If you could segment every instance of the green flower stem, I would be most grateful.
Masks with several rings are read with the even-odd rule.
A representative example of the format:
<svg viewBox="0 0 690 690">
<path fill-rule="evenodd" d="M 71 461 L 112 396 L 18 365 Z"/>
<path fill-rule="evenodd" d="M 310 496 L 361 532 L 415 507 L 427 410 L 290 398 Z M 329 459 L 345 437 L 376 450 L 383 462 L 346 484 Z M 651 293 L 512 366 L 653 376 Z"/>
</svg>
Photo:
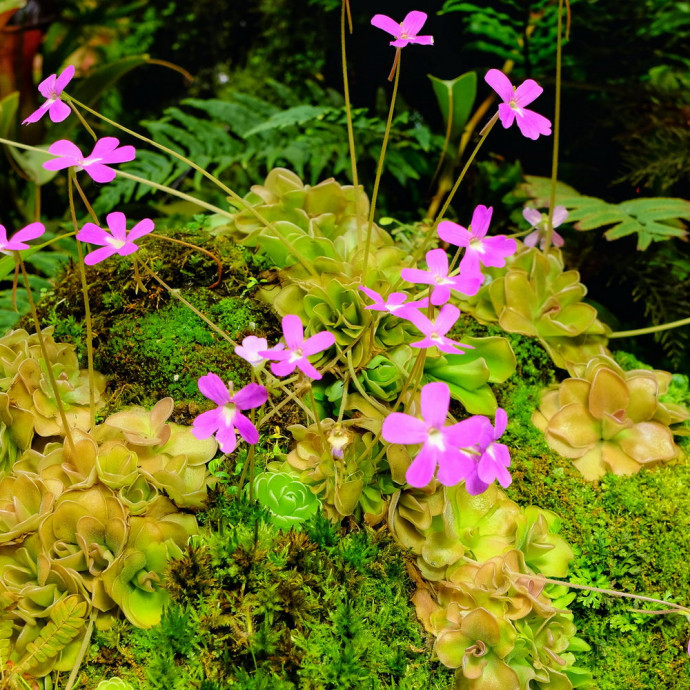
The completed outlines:
<svg viewBox="0 0 690 690">
<path fill-rule="evenodd" d="M 84 127 L 89 133 L 96 142 L 98 138 L 94 131 L 77 108 L 74 103 L 70 102 L 69 104 L 71 109 L 75 114 L 81 123 Z"/>
<path fill-rule="evenodd" d="M 214 260 L 217 266 L 217 278 L 215 282 L 209 286 L 210 290 L 220 285 L 221 282 L 223 269 L 221 260 L 213 253 L 199 246 L 178 239 L 155 233 L 148 233 L 148 236 L 165 241 L 167 241 L 191 248 L 199 251 L 205 254 Z"/>
<path fill-rule="evenodd" d="M 317 426 L 318 432 L 325 447 L 327 447 L 328 443 L 322 428 L 321 422 L 313 392 L 313 388 L 311 382 L 311 380 L 307 380 L 306 383 L 308 390 L 309 394 L 309 398 L 311 405 L 311 410 Z M 309 421 L 307 418 L 307 425 Z"/>
<path fill-rule="evenodd" d="M 87 651 L 91 638 L 94 626 L 95 619 L 97 614 L 95 609 L 93 607 L 91 613 L 85 634 L 81 644 L 73 667 L 64 690 L 72 690 L 75 683 L 82 663 Z"/>
<path fill-rule="evenodd" d="M 68 444 L 73 455 L 76 455 L 75 445 L 60 396 L 59 391 L 53 370 L 50 363 L 46 346 L 41 329 L 41 327 L 31 289 L 27 272 L 19 251 L 14 252 L 15 259 L 21 271 L 25 285 L 30 309 L 35 326 L 40 348 L 44 359 L 49 380 L 54 394 L 59 415 L 62 422 Z"/>
<path fill-rule="evenodd" d="M 401 49 L 397 47 L 396 52 L 395 75 L 394 83 L 390 107 L 375 179 L 367 224 L 367 233 L 365 242 L 362 275 L 362 283 L 366 285 L 366 275 L 368 264 L 370 246 L 376 206 L 387 146 L 390 134 L 399 81 L 401 60 L 400 55 Z"/>
<path fill-rule="evenodd" d="M 676 321 L 643 328 L 625 331 L 620 331 L 614 332 L 608 335 L 609 339 L 629 337 L 640 335 L 644 335 L 671 329 L 688 325 L 690 325 L 690 317 L 686 317 L 686 318 Z"/>
<path fill-rule="evenodd" d="M 145 271 L 152 277 L 174 297 L 184 304 L 188 308 L 206 323 L 210 328 L 233 346 L 237 348 L 237 344 L 228 334 L 215 324 L 181 295 L 158 276 L 147 265 L 142 264 Z"/>
<path fill-rule="evenodd" d="M 367 393 L 357 378 L 352 361 L 351 353 L 347 352 L 347 363 L 352 381 L 355 387 L 362 397 L 380 412 L 386 416 L 390 411 Z"/>
<path fill-rule="evenodd" d="M 92 321 L 88 293 L 88 286 L 86 277 L 82 244 L 79 240 L 75 240 L 77 246 L 79 271 L 85 314 L 88 376 L 89 386 L 90 429 L 95 428 L 95 390 L 94 371 L 93 338 Z M 75 234 L 78 230 L 78 225 L 74 200 L 73 187 L 76 175 L 73 169 L 68 170 L 68 197 L 71 216 Z"/>
<path fill-rule="evenodd" d="M 349 377 L 346 373 L 343 378 L 343 393 L 340 407 L 337 420 L 338 425 L 342 423 L 345 410 L 347 402 L 348 395 Z"/>
<path fill-rule="evenodd" d="M 553 218 L 556 195 L 558 169 L 559 149 L 560 121 L 562 74 L 562 24 L 563 0 L 559 0 L 558 8 L 556 68 L 555 103 L 553 139 L 552 170 L 546 235 L 544 239 L 545 242 L 543 251 L 547 254 L 552 244 L 553 232 Z"/>
<path fill-rule="evenodd" d="M 352 33 L 352 24 L 348 0 L 342 0 L 341 15 L 341 57 L 344 95 L 347 125 L 349 148 L 351 163 L 351 174 L 357 200 L 357 192 L 359 187 L 352 115 L 348 75 L 347 71 L 346 38 L 345 26 L 346 22 L 346 13 L 349 20 L 350 33 Z M 359 206 L 356 202 L 356 211 Z"/>
<path fill-rule="evenodd" d="M 260 222 L 274 232 L 276 236 L 306 268 L 312 275 L 317 276 L 315 271 L 295 249 L 293 245 L 279 233 L 275 226 L 262 215 L 258 210 L 207 170 L 190 159 L 161 144 L 122 125 L 108 118 L 68 95 L 71 102 L 107 123 L 185 163 L 205 177 L 228 195 L 235 203 L 248 211 Z M 224 215 L 232 217 L 232 215 L 217 208 L 188 195 L 182 196 L 183 193 L 137 178 L 136 180 L 193 202 L 200 206 L 214 210 Z M 121 176 L 128 177 L 128 174 L 117 171 Z M 129 179 L 134 179 L 134 176 L 129 176 Z"/>
</svg>

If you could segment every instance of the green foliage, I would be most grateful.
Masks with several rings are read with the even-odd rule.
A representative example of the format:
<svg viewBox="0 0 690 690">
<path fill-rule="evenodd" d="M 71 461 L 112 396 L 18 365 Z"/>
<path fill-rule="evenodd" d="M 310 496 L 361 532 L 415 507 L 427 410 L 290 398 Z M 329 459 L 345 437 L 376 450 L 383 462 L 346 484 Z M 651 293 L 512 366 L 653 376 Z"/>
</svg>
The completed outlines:
<svg viewBox="0 0 690 690">
<path fill-rule="evenodd" d="M 238 180 L 245 185 L 259 182 L 268 171 L 276 166 L 287 166 L 315 184 L 327 169 L 335 175 L 350 173 L 345 113 L 339 97 L 312 87 L 315 103 L 296 103 L 296 95 L 286 86 L 271 81 L 275 94 L 275 103 L 246 93 L 233 93 L 228 100 L 191 98 L 182 101 L 183 108 L 168 107 L 160 120 L 142 122 L 154 140 L 189 158 L 221 179 L 233 184 Z M 409 111 L 394 118 L 391 134 L 391 145 L 385 168 L 400 184 L 419 179 L 429 170 L 431 151 L 439 145 L 427 127 L 411 122 Z M 187 165 L 160 152 L 144 150 L 138 153 L 136 160 L 123 166 L 123 170 L 167 186 L 190 172 Z M 372 165 L 378 155 L 385 122 L 358 109 L 354 114 L 355 137 L 362 148 L 360 163 Z M 117 178 L 102 190 L 95 204 L 96 212 L 106 212 L 122 203 L 141 199 L 150 192 L 150 188 L 122 178 Z M 195 171 L 191 183 L 195 191 L 202 191 L 202 176 Z M 209 185 L 205 184 L 204 193 L 209 194 Z"/>
<path fill-rule="evenodd" d="M 556 194 L 556 204 L 565 206 L 569 213 L 568 221 L 574 223 L 576 229 L 583 231 L 609 227 L 603 235 L 609 240 L 614 240 L 631 235 L 637 235 L 637 249 L 646 250 L 652 243 L 677 238 L 685 239 L 687 235 L 683 221 L 690 220 L 690 201 L 668 198 L 647 198 L 635 199 L 617 204 L 611 204 L 597 198 L 582 195 L 569 186 L 559 182 Z M 538 207 L 548 206 L 550 179 L 527 176 L 524 189 L 529 198 L 533 199 Z"/>
<path fill-rule="evenodd" d="M 281 528 L 287 529 L 294 528 L 299 530 L 302 523 L 316 513 L 320 506 L 319 500 L 303 483 L 286 473 L 262 473 L 255 478 L 254 486 L 258 502 L 269 511 L 271 522 Z"/>
<path fill-rule="evenodd" d="M 159 626 L 150 630 L 98 633 L 103 657 L 108 658 L 110 650 L 117 655 L 117 673 L 127 680 L 135 668 L 145 675 L 149 688 L 223 688 L 235 685 L 244 688 L 321 688 L 328 690 L 399 687 L 447 690 L 452 674 L 418 651 L 425 646 L 425 637 L 417 623 L 409 600 L 410 584 L 400 550 L 384 536 L 366 528 L 348 534 L 319 519 L 307 523 L 305 533 L 284 532 L 269 523 L 265 524 L 244 499 L 229 503 L 221 493 L 208 515 L 215 531 L 202 533 L 182 558 L 171 566 L 168 577 L 173 599 Z M 96 679 L 107 670 L 97 663 L 90 663 L 90 672 Z M 120 655 L 115 649 L 127 649 L 127 655 Z"/>
</svg>

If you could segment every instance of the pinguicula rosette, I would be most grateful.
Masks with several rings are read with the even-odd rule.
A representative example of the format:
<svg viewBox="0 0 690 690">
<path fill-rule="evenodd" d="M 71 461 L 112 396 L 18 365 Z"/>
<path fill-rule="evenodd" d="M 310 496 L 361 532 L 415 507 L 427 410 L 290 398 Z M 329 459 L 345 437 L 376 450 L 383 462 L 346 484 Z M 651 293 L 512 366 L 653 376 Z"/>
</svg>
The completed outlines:
<svg viewBox="0 0 690 690">
<path fill-rule="evenodd" d="M 78 171 L 83 170 L 96 182 L 101 183 L 111 182 L 116 177 L 116 171 L 110 165 L 134 160 L 136 156 L 136 149 L 130 145 L 120 147 L 118 138 L 112 137 L 103 137 L 96 142 L 90 155 L 85 157 L 75 144 L 67 140 L 58 140 L 51 145 L 48 152 L 57 157 L 43 163 L 43 169 L 55 171 L 71 167 L 76 167 Z"/>
</svg>

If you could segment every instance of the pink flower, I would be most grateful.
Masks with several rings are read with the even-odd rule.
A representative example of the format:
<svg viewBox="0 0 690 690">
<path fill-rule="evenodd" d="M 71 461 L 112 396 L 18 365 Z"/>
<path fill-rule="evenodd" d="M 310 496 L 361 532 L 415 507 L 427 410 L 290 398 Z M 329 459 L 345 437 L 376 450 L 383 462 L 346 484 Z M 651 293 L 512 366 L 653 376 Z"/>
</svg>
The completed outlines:
<svg viewBox="0 0 690 690">
<path fill-rule="evenodd" d="M 388 443 L 410 444 L 424 444 L 405 474 L 406 480 L 412 487 L 424 487 L 431 481 L 438 466 L 438 481 L 445 486 L 452 486 L 458 483 L 470 472 L 474 470 L 475 460 L 460 449 L 474 446 L 487 433 L 486 424 L 491 425 L 486 417 L 476 416 L 445 427 L 450 401 L 450 393 L 448 385 L 443 382 L 434 382 L 425 385 L 421 391 L 421 406 L 422 420 L 407 414 L 394 412 L 387 416 L 382 425 L 382 436 Z"/>
<path fill-rule="evenodd" d="M 378 14 L 371 19 L 371 24 L 376 27 L 381 29 L 394 36 L 396 40 L 390 42 L 390 45 L 398 48 L 402 48 L 409 44 L 433 45 L 434 41 L 432 35 L 417 36 L 418 33 L 426 21 L 427 17 L 426 13 L 419 11 L 410 11 L 402 22 L 398 23 L 386 15 Z"/>
<path fill-rule="evenodd" d="M 497 480 L 502 487 L 506 488 L 511 484 L 512 479 L 507 469 L 511 461 L 508 446 L 496 442 L 505 431 L 507 424 L 507 416 L 503 408 L 498 408 L 495 415 L 495 428 L 487 421 L 488 425 L 485 429 L 485 434 L 478 443 L 479 450 L 481 454 L 478 461 L 475 461 L 474 466 L 465 478 L 465 485 L 469 494 L 476 495 L 483 493 L 492 482 Z"/>
<path fill-rule="evenodd" d="M 285 376 L 293 372 L 295 368 L 299 368 L 305 375 L 315 380 L 319 380 L 323 377 L 308 360 L 309 356 L 322 352 L 335 344 L 335 335 L 325 330 L 310 337 L 305 340 L 302 323 L 299 317 L 295 315 L 286 315 L 282 320 L 283 332 L 287 347 L 284 351 L 266 350 L 258 352 L 260 355 L 273 361 L 270 368 L 276 376 Z"/>
<path fill-rule="evenodd" d="M 260 353 L 267 351 L 279 351 L 284 349 L 284 344 L 280 343 L 269 349 L 266 338 L 261 338 L 251 335 L 244 338 L 241 345 L 235 347 L 234 352 L 254 367 L 257 367 L 264 362 L 269 361 Z"/>
<path fill-rule="evenodd" d="M 524 107 L 532 102 L 544 91 L 533 79 L 526 80 L 518 87 L 514 87 L 506 75 L 496 69 L 490 69 L 485 76 L 486 82 L 494 89 L 503 100 L 498 109 L 500 118 L 504 128 L 509 128 L 516 119 L 521 133 L 528 138 L 535 140 L 541 135 L 551 135 L 551 122 L 543 116 Z"/>
<path fill-rule="evenodd" d="M 404 316 L 410 321 L 427 337 L 420 341 L 409 344 L 413 347 L 424 348 L 436 346 L 443 352 L 451 354 L 466 354 L 459 347 L 474 349 L 472 346 L 461 343 L 445 337 L 446 333 L 453 327 L 460 315 L 460 310 L 452 304 L 445 304 L 440 310 L 436 318 L 433 322 L 419 311 L 415 310 Z"/>
<path fill-rule="evenodd" d="M 548 213 L 543 213 L 533 208 L 525 208 L 523 211 L 523 216 L 531 225 L 535 230 L 524 238 L 524 243 L 526 246 L 533 247 L 539 242 L 541 249 L 545 249 L 548 219 Z M 567 218 L 569 214 L 564 206 L 560 205 L 554 207 L 552 222 L 554 230 L 552 234 L 552 242 L 554 246 L 560 247 L 564 245 L 564 240 L 560 234 L 555 232 L 555 228 L 560 226 Z"/>
<path fill-rule="evenodd" d="M 460 264 L 460 270 L 468 275 L 481 275 L 481 266 L 501 267 L 505 265 L 505 258 L 515 253 L 517 246 L 515 240 L 502 236 L 486 237 L 492 214 L 493 208 L 480 205 L 475 208 L 469 230 L 451 221 L 442 221 L 438 226 L 438 235 L 443 241 L 466 249 Z"/>
<path fill-rule="evenodd" d="M 249 384 L 233 395 L 232 383 L 227 387 L 217 375 L 210 372 L 206 375 L 199 378 L 198 387 L 202 394 L 218 405 L 216 409 L 206 411 L 194 419 L 192 433 L 197 439 L 202 440 L 214 435 L 223 453 L 229 453 L 235 450 L 237 443 L 236 430 L 247 443 L 256 444 L 259 439 L 258 431 L 242 411 L 258 407 L 266 402 L 268 395 L 266 388 L 255 383 Z"/>
<path fill-rule="evenodd" d="M 45 230 L 45 226 L 39 222 L 34 222 L 19 230 L 8 240 L 6 230 L 4 226 L 0 225 L 0 253 L 9 254 L 13 251 L 18 251 L 28 249 L 29 245 L 24 242 L 35 239 L 44 234 Z"/>
<path fill-rule="evenodd" d="M 405 292 L 397 292 L 391 293 L 385 300 L 378 292 L 364 286 L 359 286 L 359 290 L 365 293 L 368 297 L 374 301 L 374 304 L 366 306 L 365 309 L 369 310 L 387 312 L 401 316 L 408 312 L 410 308 L 426 306 L 426 300 L 421 300 L 405 302 L 408 296 Z"/>
<path fill-rule="evenodd" d="M 129 255 L 137 251 L 139 247 L 133 241 L 153 231 L 154 227 L 153 221 L 147 218 L 140 221 L 131 230 L 127 232 L 125 215 L 120 212 L 111 212 L 106 218 L 110 233 L 92 223 L 86 223 L 75 237 L 82 242 L 99 245 L 104 247 L 88 253 L 84 259 L 85 265 L 94 265 L 108 258 L 114 254 L 125 256 Z"/>
<path fill-rule="evenodd" d="M 475 295 L 478 291 L 483 279 L 480 273 L 465 275 L 461 274 L 453 277 L 449 276 L 449 269 L 448 258 L 445 250 L 439 248 L 428 252 L 425 259 L 429 270 L 407 268 L 401 269 L 401 277 L 408 282 L 433 286 L 431 293 L 431 304 L 438 306 L 444 304 L 449 301 L 451 294 L 451 289 L 469 296 Z"/>
<path fill-rule="evenodd" d="M 112 181 L 117 173 L 108 165 L 134 160 L 136 153 L 135 148 L 129 145 L 118 148 L 119 140 L 113 137 L 104 137 L 97 141 L 92 152 L 88 157 L 84 158 L 79 148 L 69 140 L 57 140 L 50 147 L 48 152 L 59 157 L 43 163 L 43 167 L 48 170 L 59 170 L 74 166 L 79 170 L 85 170 L 95 182 L 104 183 Z"/>
<path fill-rule="evenodd" d="M 22 124 L 34 123 L 40 120 L 47 111 L 53 123 L 58 123 L 66 119 L 71 111 L 70 107 L 60 99 L 60 95 L 64 89 L 74 76 L 75 68 L 70 65 L 58 76 L 53 73 L 38 85 L 39 92 L 48 100 L 24 120 Z"/>
</svg>

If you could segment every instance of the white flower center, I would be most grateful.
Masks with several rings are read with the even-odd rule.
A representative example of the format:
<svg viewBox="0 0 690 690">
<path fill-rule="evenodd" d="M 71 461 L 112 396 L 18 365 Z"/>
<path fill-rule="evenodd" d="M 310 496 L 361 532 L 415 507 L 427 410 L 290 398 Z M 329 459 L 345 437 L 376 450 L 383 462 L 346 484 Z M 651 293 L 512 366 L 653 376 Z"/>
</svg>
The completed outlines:
<svg viewBox="0 0 690 690">
<path fill-rule="evenodd" d="M 443 451 L 445 449 L 445 445 L 442 431 L 432 427 L 429 431 L 428 442 L 433 446 L 439 450 Z"/>
<path fill-rule="evenodd" d="M 481 239 L 474 239 L 470 241 L 470 248 L 475 251 L 482 254 L 485 253 L 485 248 L 483 244 Z"/>
<path fill-rule="evenodd" d="M 120 249 L 126 245 L 126 241 L 117 239 L 113 237 L 108 237 L 106 240 L 110 245 L 116 249 Z"/>
<path fill-rule="evenodd" d="M 237 407 L 234 403 L 230 402 L 223 406 L 222 411 L 224 422 L 228 425 L 232 424 L 236 413 Z"/>
<path fill-rule="evenodd" d="M 96 163 L 102 160 L 102 158 L 89 158 L 87 159 L 83 159 L 79 162 L 82 169 L 94 163 Z"/>
<path fill-rule="evenodd" d="M 288 359 L 289 363 L 293 363 L 303 358 L 304 356 L 303 352 L 301 348 L 297 348 L 291 352 L 289 360 Z"/>
</svg>

